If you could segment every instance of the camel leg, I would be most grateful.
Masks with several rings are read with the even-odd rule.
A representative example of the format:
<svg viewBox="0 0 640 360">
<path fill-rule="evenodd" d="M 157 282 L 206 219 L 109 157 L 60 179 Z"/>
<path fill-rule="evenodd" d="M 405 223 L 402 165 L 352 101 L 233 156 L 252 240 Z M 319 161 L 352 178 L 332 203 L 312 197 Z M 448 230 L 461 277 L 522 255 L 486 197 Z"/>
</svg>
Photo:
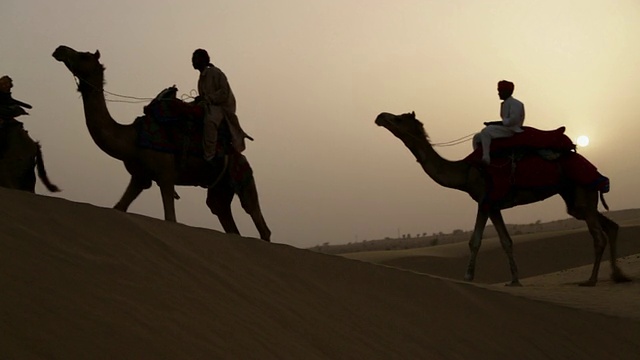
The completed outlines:
<svg viewBox="0 0 640 360">
<path fill-rule="evenodd" d="M 159 182 L 158 185 L 160 188 L 165 218 L 166 221 L 175 222 L 177 221 L 176 217 L 174 196 L 175 194 L 175 187 L 173 183 L 169 182 Z"/>
<path fill-rule="evenodd" d="M 241 192 L 238 194 L 243 208 L 251 217 L 260 235 L 260 238 L 270 243 L 271 232 L 267 225 L 261 212 L 257 190 L 254 179 L 253 178 L 249 185 L 243 188 Z"/>
<path fill-rule="evenodd" d="M 594 241 L 594 262 L 590 278 L 586 281 L 578 284 L 581 286 L 595 286 L 597 282 L 597 278 L 603 253 L 607 243 L 607 236 L 604 232 L 599 219 L 599 213 L 597 211 L 591 211 L 584 216 L 590 233 Z"/>
<path fill-rule="evenodd" d="M 507 255 L 509 263 L 512 278 L 511 282 L 506 284 L 508 286 L 522 286 L 520 282 L 519 282 L 517 266 L 516 265 L 513 254 L 513 243 L 511 238 L 508 232 L 502 216 L 500 211 L 491 211 L 490 216 L 491 220 L 497 232 L 503 249 Z"/>
<path fill-rule="evenodd" d="M 149 188 L 151 184 L 150 181 L 143 180 L 134 176 L 132 176 L 124 194 L 118 202 L 113 208 L 120 211 L 126 212 L 131 203 L 138 197 L 143 190 Z"/>
<path fill-rule="evenodd" d="M 226 233 L 237 234 L 239 235 L 240 233 L 234 220 L 231 210 L 231 204 L 234 194 L 233 190 L 229 187 L 223 184 L 219 184 L 208 190 L 207 195 L 206 203 L 213 214 L 217 216 L 223 228 Z"/>
<path fill-rule="evenodd" d="M 589 279 L 578 284 L 581 286 L 595 286 L 597 282 L 597 278 L 603 253 L 607 243 L 608 234 L 605 234 L 605 229 L 609 229 L 610 233 L 617 237 L 617 230 L 610 224 L 605 222 L 601 222 L 601 215 L 598 211 L 598 192 L 588 190 L 582 187 L 577 187 L 566 193 L 560 193 L 567 205 L 567 212 L 577 219 L 584 220 L 593 239 L 594 247 L 594 262 L 591 275 Z"/>
<path fill-rule="evenodd" d="M 610 251 L 610 263 L 612 271 L 611 278 L 614 282 L 618 283 L 623 282 L 628 282 L 632 280 L 624 275 L 620 269 L 617 264 L 617 237 L 618 233 L 619 225 L 613 221 L 602 214 L 598 212 L 598 218 L 603 229 L 607 236 L 609 241 Z"/>
<path fill-rule="evenodd" d="M 471 281 L 474 279 L 476 258 L 481 245 L 482 238 L 485 227 L 489 216 L 487 212 L 482 211 L 479 206 L 477 214 L 473 233 L 469 242 L 470 254 L 469 262 L 466 273 L 464 277 L 464 281 Z"/>
</svg>

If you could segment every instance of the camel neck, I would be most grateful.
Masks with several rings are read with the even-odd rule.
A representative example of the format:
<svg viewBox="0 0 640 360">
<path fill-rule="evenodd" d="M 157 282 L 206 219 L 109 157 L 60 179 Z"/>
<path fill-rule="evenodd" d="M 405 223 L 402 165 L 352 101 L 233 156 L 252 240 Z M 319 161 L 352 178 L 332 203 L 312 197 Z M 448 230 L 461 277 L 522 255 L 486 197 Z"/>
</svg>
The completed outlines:
<svg viewBox="0 0 640 360">
<path fill-rule="evenodd" d="M 404 142 L 412 152 L 423 169 L 434 181 L 442 186 L 464 191 L 466 190 L 469 165 L 461 161 L 452 161 L 442 158 L 433 148 L 427 138 L 422 139 L 415 139 L 410 143 Z"/>
<path fill-rule="evenodd" d="M 109 155 L 117 159 L 122 160 L 126 159 L 126 154 L 131 153 L 131 148 L 134 143 L 135 138 L 131 139 L 132 132 L 135 137 L 135 131 L 131 125 L 122 125 L 116 122 L 111 116 L 108 110 L 102 86 L 102 79 L 93 79 L 98 82 L 80 80 L 79 89 L 82 95 L 86 123 L 91 136 L 98 147 Z M 94 84 L 100 84 L 99 86 Z"/>
</svg>

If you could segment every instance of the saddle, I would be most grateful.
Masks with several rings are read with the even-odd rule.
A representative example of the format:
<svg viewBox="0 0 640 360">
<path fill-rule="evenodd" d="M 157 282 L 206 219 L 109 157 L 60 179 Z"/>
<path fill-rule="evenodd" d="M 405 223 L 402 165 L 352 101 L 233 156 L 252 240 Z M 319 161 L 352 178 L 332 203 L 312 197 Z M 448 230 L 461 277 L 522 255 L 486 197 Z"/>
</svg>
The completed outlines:
<svg viewBox="0 0 640 360">
<path fill-rule="evenodd" d="M 182 101 L 176 97 L 177 88 L 173 86 L 163 90 L 143 109 L 144 115 L 138 117 L 134 122 L 138 135 L 137 142 L 139 147 L 169 153 L 203 157 L 203 125 L 204 111 L 200 106 Z M 231 136 L 227 125 L 224 121 L 218 129 L 218 151 L 223 154 L 230 153 Z"/>
</svg>

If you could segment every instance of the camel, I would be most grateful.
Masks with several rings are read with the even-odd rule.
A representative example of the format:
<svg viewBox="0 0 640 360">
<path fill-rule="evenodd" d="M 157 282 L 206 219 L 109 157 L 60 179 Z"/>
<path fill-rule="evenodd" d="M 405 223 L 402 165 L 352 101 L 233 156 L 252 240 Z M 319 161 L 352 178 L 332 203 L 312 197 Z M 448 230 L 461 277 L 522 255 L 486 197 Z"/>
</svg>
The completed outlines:
<svg viewBox="0 0 640 360">
<path fill-rule="evenodd" d="M 35 169 L 44 186 L 51 192 L 58 192 L 61 190 L 49 180 L 44 164 L 41 147 L 39 143 L 35 141 L 29 136 L 27 131 L 23 128 L 22 123 L 13 119 L 4 120 L 3 128 L 0 130 L 2 138 L 0 141 L 2 148 L 0 158 L 0 186 L 7 188 L 20 190 L 35 193 L 36 176 L 34 170 Z"/>
<path fill-rule="evenodd" d="M 113 208 L 126 212 L 132 202 L 146 189 L 150 188 L 153 181 L 159 186 L 162 198 L 165 221 L 176 222 L 174 198 L 176 185 L 208 187 L 206 203 L 212 213 L 217 216 L 225 232 L 240 234 L 231 211 L 231 202 L 236 192 L 228 181 L 218 181 L 211 187 L 211 173 L 218 174 L 213 176 L 219 180 L 229 176 L 228 166 L 220 165 L 215 169 L 201 157 L 193 156 L 179 156 L 169 153 L 142 148 L 136 145 L 137 131 L 133 124 L 124 125 L 115 121 L 111 116 L 107 108 L 104 93 L 104 66 L 99 62 L 100 52 L 79 52 L 67 46 L 59 46 L 52 55 L 58 61 L 62 62 L 78 80 L 78 89 L 82 97 L 86 123 L 91 137 L 99 148 L 110 156 L 123 162 L 126 169 L 132 177 L 124 193 Z M 238 193 L 243 209 L 249 214 L 258 230 L 261 240 L 270 241 L 271 232 L 264 219 L 260 208 L 257 189 L 252 175 L 249 183 Z"/>
<path fill-rule="evenodd" d="M 511 281 L 507 286 L 520 286 L 517 267 L 513 254 L 513 244 L 500 210 L 512 207 L 540 201 L 557 194 L 561 196 L 566 204 L 568 214 L 580 220 L 585 220 L 594 242 L 595 258 L 590 278 L 578 285 L 585 286 L 595 286 L 598 278 L 599 266 L 608 240 L 610 247 L 610 261 L 612 272 L 611 277 L 614 282 L 622 282 L 631 281 L 622 272 L 616 263 L 616 240 L 619 226 L 598 211 L 598 191 L 563 180 L 561 189 L 554 193 L 538 193 L 532 190 L 525 191 L 521 190 L 509 194 L 507 199 L 500 202 L 501 206 L 496 208 L 488 208 L 480 205 L 487 188 L 487 181 L 482 171 L 482 165 L 461 161 L 450 161 L 443 158 L 433 149 L 422 123 L 418 120 L 413 112 L 400 115 L 396 115 L 383 112 L 376 117 L 375 124 L 385 128 L 402 141 L 415 157 L 426 173 L 437 183 L 442 186 L 466 192 L 478 203 L 478 207 L 474 229 L 469 244 L 470 256 L 464 280 L 472 281 L 474 277 L 476 259 L 481 243 L 484 230 L 488 219 L 494 224 L 502 247 L 508 258 L 511 274 Z"/>
</svg>

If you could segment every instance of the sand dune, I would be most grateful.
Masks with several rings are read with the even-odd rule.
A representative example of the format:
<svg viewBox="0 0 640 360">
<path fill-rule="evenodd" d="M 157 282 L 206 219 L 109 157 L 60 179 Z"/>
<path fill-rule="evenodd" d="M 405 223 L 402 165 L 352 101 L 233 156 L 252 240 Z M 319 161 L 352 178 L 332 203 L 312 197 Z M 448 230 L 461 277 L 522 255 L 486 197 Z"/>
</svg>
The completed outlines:
<svg viewBox="0 0 640 360">
<path fill-rule="evenodd" d="M 640 349 L 640 321 L 631 317 L 615 317 L 540 301 L 486 288 L 374 264 L 221 233 L 59 199 L 0 189 L 0 290 L 0 359 L 440 359 L 635 359 Z M 487 262 L 488 255 L 482 253 L 478 269 L 488 275 L 494 266 L 506 271 L 503 258 L 498 266 Z M 558 258 L 574 257 L 573 252 L 564 253 L 555 244 Z M 516 250 L 523 268 L 528 268 L 520 246 Z M 533 274 L 547 272 L 552 266 L 538 270 L 526 270 Z M 548 255 L 540 262 L 532 262 L 532 269 L 548 260 Z M 582 296 L 591 296 L 590 289 L 581 289 Z M 543 247 L 545 239 L 530 241 Z M 615 288 L 604 281 L 602 288 Z M 626 288 L 616 287 L 624 295 Z"/>
<path fill-rule="evenodd" d="M 530 298 L 615 316 L 640 320 L 640 253 L 640 226 L 635 222 L 620 222 L 627 225 L 620 227 L 618 243 L 619 264 L 624 273 L 635 281 L 625 284 L 615 284 L 609 279 L 610 269 L 608 247 L 605 251 L 601 265 L 598 285 L 595 289 L 578 287 L 577 283 L 588 279 L 592 270 L 593 256 L 592 240 L 587 230 L 571 230 L 514 236 L 514 250 L 523 288 L 507 288 L 503 284 L 511 280 L 506 256 L 496 237 L 484 240 L 477 261 L 475 285 Z M 462 279 L 468 261 L 469 251 L 466 242 L 416 249 L 352 253 L 341 255 L 345 257 L 437 276 L 455 281 Z"/>
<path fill-rule="evenodd" d="M 571 230 L 566 231 L 513 236 L 514 254 L 521 278 L 536 276 L 560 271 L 593 263 L 593 241 L 587 230 Z M 342 254 L 344 257 L 393 266 L 454 279 L 462 279 L 465 272 L 469 254 L 468 244 L 464 242 L 439 246 L 415 249 Z M 476 268 L 475 281 L 487 284 L 510 281 L 510 274 L 507 258 L 496 237 L 483 240 L 479 253 Z M 640 254 L 640 226 L 622 226 L 619 231 L 618 246 L 618 257 Z M 601 268 L 601 275 L 606 278 L 609 274 L 608 261 Z M 602 259 L 609 260 L 608 248 Z"/>
</svg>

